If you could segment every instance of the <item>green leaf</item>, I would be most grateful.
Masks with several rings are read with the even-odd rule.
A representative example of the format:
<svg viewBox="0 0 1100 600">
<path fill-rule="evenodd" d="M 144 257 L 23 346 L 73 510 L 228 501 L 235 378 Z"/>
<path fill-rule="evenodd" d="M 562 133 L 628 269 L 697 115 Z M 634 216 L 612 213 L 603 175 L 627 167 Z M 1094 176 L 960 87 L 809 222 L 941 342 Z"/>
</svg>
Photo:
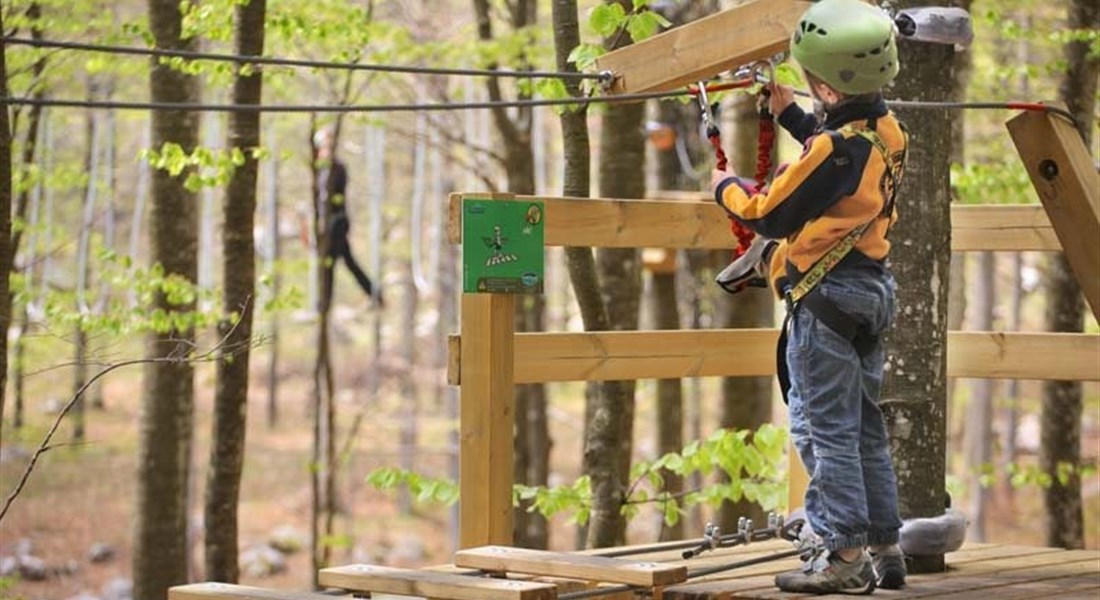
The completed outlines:
<svg viewBox="0 0 1100 600">
<path fill-rule="evenodd" d="M 582 43 L 573 49 L 568 56 L 567 61 L 575 64 L 578 70 L 583 71 L 589 70 L 595 65 L 596 59 L 607 52 L 601 45 L 588 43 Z"/>
<path fill-rule="evenodd" d="M 626 13 L 624 8 L 618 3 L 604 4 L 596 5 L 589 17 L 589 24 L 597 34 L 603 37 L 608 37 L 621 27 L 626 18 Z"/>
<path fill-rule="evenodd" d="M 651 11 L 645 11 L 634 15 L 627 21 L 626 28 L 631 37 L 635 42 L 643 40 L 653 36 L 660 29 L 660 22 L 657 14 Z"/>
</svg>

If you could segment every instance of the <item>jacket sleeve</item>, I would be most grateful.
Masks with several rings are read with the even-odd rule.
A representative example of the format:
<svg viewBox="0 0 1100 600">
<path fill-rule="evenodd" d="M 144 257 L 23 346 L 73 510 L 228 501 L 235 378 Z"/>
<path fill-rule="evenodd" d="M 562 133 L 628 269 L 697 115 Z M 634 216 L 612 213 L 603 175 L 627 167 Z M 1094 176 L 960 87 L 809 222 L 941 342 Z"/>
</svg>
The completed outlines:
<svg viewBox="0 0 1100 600">
<path fill-rule="evenodd" d="M 870 143 L 858 136 L 845 140 L 840 133 L 831 132 L 810 138 L 801 157 L 786 168 L 782 168 L 770 186 L 757 191 L 750 181 L 735 177 L 728 178 L 716 188 L 716 200 L 731 216 L 759 234 L 775 239 L 788 237 L 798 231 L 805 223 L 818 217 L 842 198 L 857 191 L 870 151 Z"/>
<path fill-rule="evenodd" d="M 803 111 L 801 107 L 792 102 L 777 118 L 779 124 L 786 130 L 800 143 L 805 144 L 809 138 L 813 135 L 818 125 L 817 120 L 813 114 L 809 114 Z"/>
</svg>

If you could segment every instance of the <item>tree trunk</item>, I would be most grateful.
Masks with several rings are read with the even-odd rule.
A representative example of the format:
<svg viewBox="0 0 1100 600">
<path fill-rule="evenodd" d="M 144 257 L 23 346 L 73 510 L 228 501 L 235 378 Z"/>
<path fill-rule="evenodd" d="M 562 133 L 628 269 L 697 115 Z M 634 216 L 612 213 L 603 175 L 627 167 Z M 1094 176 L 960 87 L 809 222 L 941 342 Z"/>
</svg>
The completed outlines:
<svg viewBox="0 0 1100 600">
<path fill-rule="evenodd" d="M 967 514 L 970 524 L 970 539 L 977 542 L 986 542 L 986 517 L 990 494 L 980 475 L 992 462 L 993 380 L 983 378 L 971 381 L 971 396 L 966 419 L 966 457 L 969 507 Z M 981 252 L 978 261 L 978 276 L 975 282 L 973 329 L 980 331 L 992 331 L 996 292 L 995 287 L 995 258 L 992 252 Z"/>
<path fill-rule="evenodd" d="M 227 147 L 242 149 L 246 161 L 234 171 L 227 185 L 224 208 L 223 243 L 223 311 L 225 315 L 218 328 L 222 344 L 217 363 L 212 438 L 204 511 L 206 527 L 205 544 L 205 575 L 207 580 L 234 583 L 239 579 L 238 554 L 238 509 L 245 444 L 252 323 L 255 303 L 255 247 L 253 229 L 255 217 L 258 170 L 258 161 L 252 151 L 260 146 L 260 112 L 232 112 L 230 117 Z M 235 54 L 249 56 L 262 55 L 264 47 L 264 21 L 267 0 L 250 0 L 237 7 Z M 233 104 L 260 104 L 262 100 L 262 78 L 259 72 L 248 74 L 238 73 L 233 86 Z"/>
<path fill-rule="evenodd" d="M 281 253 L 280 227 L 278 193 L 278 160 L 268 160 L 266 174 L 267 182 L 267 232 L 266 267 L 271 278 L 270 289 L 270 298 L 278 298 L 281 288 L 281 277 L 278 265 Z M 269 428 L 274 428 L 278 423 L 278 393 L 279 381 L 278 376 L 280 331 L 278 315 L 271 314 L 268 333 L 270 351 L 267 372 L 267 421 Z M 268 149 L 272 156 L 278 156 L 273 129 L 269 129 L 267 137 Z"/>
<path fill-rule="evenodd" d="M 1014 379 L 1006 382 L 1005 396 L 1008 403 L 1004 410 L 1004 422 L 1003 447 L 1001 461 L 1001 473 L 1007 473 L 1010 466 L 1015 464 L 1018 457 L 1016 438 L 1019 421 L 1021 386 L 1020 380 Z M 1024 293 L 1023 286 L 1023 253 L 1015 251 L 1012 255 L 1012 281 L 1008 330 L 1015 332 L 1021 331 L 1022 305 Z M 999 490 L 1006 500 L 1008 510 L 1014 510 L 1015 489 L 1008 477 L 1002 477 Z"/>
<path fill-rule="evenodd" d="M 615 395 L 602 394 L 592 412 L 594 421 L 588 427 L 585 457 L 592 479 L 594 503 L 587 541 L 591 547 L 603 547 L 623 543 L 626 524 L 620 512 L 631 464 L 634 412 L 634 381 L 621 381 Z M 644 129 L 645 103 L 608 106 L 603 114 L 600 141 L 599 194 L 608 198 L 645 198 L 645 144 Z M 611 330 L 633 330 L 638 328 L 641 287 L 641 259 L 639 250 L 602 248 L 597 253 L 600 290 Z M 614 35 L 604 42 L 609 50 L 629 45 L 629 35 Z M 630 3 L 624 3 L 624 9 L 631 10 Z"/>
<path fill-rule="evenodd" d="M 682 451 L 684 444 L 683 381 L 679 379 L 666 379 L 657 381 L 657 452 L 659 456 Z M 676 272 L 652 272 L 653 287 L 652 294 L 653 319 L 656 329 L 679 330 L 681 326 L 676 286 Z M 696 182 L 687 180 L 683 172 L 675 145 L 683 142 L 677 138 L 672 147 L 656 150 L 659 190 L 681 190 L 694 188 Z M 686 129 L 687 121 L 679 103 L 665 101 L 657 104 L 660 126 L 676 132 Z M 684 491 L 683 477 L 665 468 L 661 472 L 666 492 L 676 495 Z M 674 525 L 669 525 L 662 520 L 660 541 L 684 539 L 684 521 L 680 520 Z M 677 252 L 671 248 L 667 252 Z"/>
<path fill-rule="evenodd" d="M 1083 517 L 1080 474 L 1081 452 L 1082 385 L 1078 382 L 1057 381 L 1043 383 L 1043 403 L 1041 429 L 1041 468 L 1052 477 L 1052 485 L 1044 491 L 1044 516 L 1047 545 L 1071 548 L 1084 548 Z M 1089 53 L 1088 42 L 1077 41 L 1067 44 L 1065 51 L 1068 67 L 1059 90 L 1060 98 L 1075 116 L 1086 146 L 1092 148 L 1100 58 Z M 1084 308 L 1081 292 L 1064 255 L 1059 254 L 1050 261 L 1048 268 L 1048 299 L 1045 319 L 1048 330 L 1060 332 L 1081 332 L 1084 326 Z M 1073 0 L 1069 11 L 1068 28 L 1089 30 L 1100 20 L 1100 5 L 1090 0 Z"/>
<path fill-rule="evenodd" d="M 887 362 L 881 402 L 891 437 L 893 458 L 898 479 L 900 512 L 903 518 L 941 516 L 945 505 L 946 323 L 950 244 L 949 160 L 951 155 L 951 122 L 957 116 L 946 111 L 898 110 L 898 117 L 911 128 L 908 171 L 899 194 L 899 220 L 891 232 L 892 248 L 891 266 L 898 283 L 896 322 L 886 341 Z M 950 67 L 953 50 L 947 45 L 904 43 L 899 47 L 905 71 L 888 93 L 901 99 L 950 100 L 955 82 Z M 913 557 L 912 572 L 936 572 L 944 570 L 943 555 Z M 905 0 L 894 3 L 897 9 L 921 5 L 920 0 Z"/>
<path fill-rule="evenodd" d="M 599 455 L 618 451 L 619 421 L 606 411 L 601 411 L 599 419 L 586 419 L 583 472 L 591 476 L 593 499 L 591 524 L 598 516 L 601 521 L 618 520 L 623 494 L 618 461 L 598 461 Z M 563 195 L 570 197 L 588 197 L 590 193 L 590 160 L 589 136 L 585 107 L 561 113 L 564 169 L 563 178 Z M 608 330 L 607 312 L 600 296 L 595 260 L 591 248 L 569 246 L 565 251 L 570 279 L 586 331 Z M 576 0 L 553 0 L 552 8 L 556 63 L 560 72 L 576 72 L 575 65 L 567 60 L 568 55 L 580 42 Z M 611 526 L 589 527 L 588 544 L 594 547 L 613 545 L 619 528 L 616 522 Z M 600 398 L 611 398 L 620 403 L 624 394 L 620 382 L 602 382 L 598 387 Z M 564 83 L 571 96 L 582 96 L 577 80 L 569 80 Z M 607 434 L 594 437 L 601 442 L 609 437 L 614 438 L 614 444 L 590 443 L 595 428 Z M 592 408 L 590 399 L 586 411 Z"/>
<path fill-rule="evenodd" d="M 85 168 L 88 179 L 83 193 L 82 218 L 78 241 L 76 264 L 76 311 L 80 318 L 76 324 L 74 336 L 74 391 L 82 389 L 87 379 L 88 341 L 84 322 L 91 312 L 87 299 L 90 271 L 89 263 L 91 250 L 90 241 L 94 221 L 99 182 L 99 162 L 101 139 L 101 121 L 98 113 L 88 111 L 86 115 L 85 138 Z M 84 392 L 75 404 L 72 413 L 73 430 L 72 439 L 76 444 L 84 441 L 88 394 Z M 95 100 L 95 82 L 88 78 L 88 100 Z"/>
<path fill-rule="evenodd" d="M 134 597 L 153 600 L 165 599 L 168 587 L 187 582 L 186 538 L 188 534 L 186 504 L 193 416 L 193 366 L 185 360 L 193 348 L 194 329 L 173 329 L 147 337 L 146 356 L 156 361 L 145 365 L 143 382 L 133 554 Z M 166 275 L 174 275 L 194 284 L 197 272 L 195 232 L 198 226 L 194 195 L 183 187 L 185 172 L 179 178 L 159 169 L 152 176 L 152 259 L 162 265 Z M 150 61 L 150 99 L 154 102 L 196 102 L 200 99 L 197 80 L 155 60 Z M 157 48 L 195 51 L 194 42 L 181 39 L 181 18 L 176 0 L 148 0 L 149 24 Z M 198 132 L 196 112 L 158 111 L 153 113 L 153 148 L 160 149 L 166 142 L 178 143 L 186 153 L 195 149 Z M 150 308 L 170 314 L 194 311 L 194 303 L 172 304 L 164 293 L 157 293 Z"/>
</svg>

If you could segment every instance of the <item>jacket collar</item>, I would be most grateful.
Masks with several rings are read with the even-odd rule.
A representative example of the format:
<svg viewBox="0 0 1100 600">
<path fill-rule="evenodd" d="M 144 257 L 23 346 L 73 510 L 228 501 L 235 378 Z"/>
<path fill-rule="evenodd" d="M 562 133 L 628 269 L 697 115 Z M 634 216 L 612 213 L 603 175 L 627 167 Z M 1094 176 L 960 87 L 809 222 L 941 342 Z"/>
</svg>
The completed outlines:
<svg viewBox="0 0 1100 600">
<path fill-rule="evenodd" d="M 876 119 L 888 115 L 888 110 L 881 94 L 876 94 L 870 99 L 843 103 L 827 112 L 824 124 L 824 129 L 836 130 L 848 123 L 855 121 Z"/>
</svg>

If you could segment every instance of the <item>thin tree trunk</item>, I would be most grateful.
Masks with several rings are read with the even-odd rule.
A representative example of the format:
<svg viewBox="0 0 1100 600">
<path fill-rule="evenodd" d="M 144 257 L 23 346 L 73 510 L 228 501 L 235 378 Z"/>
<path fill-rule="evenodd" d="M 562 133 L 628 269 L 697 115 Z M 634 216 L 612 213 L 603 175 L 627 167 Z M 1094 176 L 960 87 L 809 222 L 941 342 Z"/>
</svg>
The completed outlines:
<svg viewBox="0 0 1100 600">
<path fill-rule="evenodd" d="M 1044 491 L 1044 521 L 1047 545 L 1071 548 L 1082 548 L 1084 544 L 1080 467 L 1081 449 L 1082 385 L 1078 382 L 1057 381 L 1043 383 L 1043 406 L 1041 424 L 1041 468 L 1052 477 L 1052 485 Z M 1068 67 L 1059 90 L 1059 96 L 1075 116 L 1086 146 L 1092 148 L 1100 58 L 1090 53 L 1086 42 L 1076 41 L 1067 44 L 1065 51 Z M 1045 319 L 1049 331 L 1080 332 L 1084 326 L 1084 306 L 1081 292 L 1064 255 L 1058 254 L 1048 265 L 1048 299 Z M 1090 0 L 1074 0 L 1070 6 L 1068 28 L 1084 30 L 1093 28 L 1100 19 L 1100 5 Z"/>
<path fill-rule="evenodd" d="M 238 511 L 245 444 L 253 315 L 255 303 L 255 246 L 253 229 L 255 217 L 258 170 L 258 161 L 253 151 L 260 147 L 260 114 L 256 112 L 232 112 L 230 117 L 227 147 L 242 149 L 246 161 L 234 171 L 227 185 L 224 208 L 223 249 L 224 318 L 219 322 L 218 330 L 223 344 L 217 363 L 212 437 L 204 510 L 206 527 L 205 544 L 205 575 L 208 580 L 235 583 L 239 578 L 238 555 Z M 235 54 L 248 56 L 261 55 L 264 49 L 264 21 L 267 0 L 250 0 L 237 7 Z M 233 104 L 254 105 L 262 102 L 262 78 L 260 73 L 238 73 L 233 86 Z"/>
<path fill-rule="evenodd" d="M 989 488 L 983 484 L 980 475 L 992 462 L 993 380 L 983 378 L 971 381 L 971 396 L 966 419 L 966 455 L 969 508 L 967 512 L 970 523 L 970 538 L 977 542 L 986 542 L 986 519 L 989 502 Z M 973 295 L 975 299 L 973 329 L 980 331 L 991 331 L 993 327 L 993 315 L 996 295 L 995 284 L 995 258 L 992 252 L 981 252 L 978 261 L 978 275 Z"/>
<path fill-rule="evenodd" d="M 911 130 L 908 170 L 899 195 L 899 221 L 892 229 L 892 266 L 898 285 L 896 322 L 886 341 L 887 364 L 881 402 L 891 437 L 893 458 L 898 479 L 900 512 L 903 518 L 941 516 L 945 505 L 946 319 L 950 245 L 949 159 L 951 155 L 951 123 L 955 116 L 947 112 L 897 110 L 899 117 Z M 892 97 L 928 100 L 949 100 L 955 84 L 951 66 L 953 48 L 934 44 L 900 44 L 901 62 L 906 70 L 889 92 Z M 943 555 L 913 557 L 912 572 L 938 572 L 944 569 Z M 894 7 L 900 9 L 920 5 L 920 0 L 899 0 Z"/>
<path fill-rule="evenodd" d="M 682 451 L 684 446 L 683 421 L 683 381 L 679 379 L 666 379 L 657 381 L 657 452 L 659 456 Z M 676 270 L 669 272 L 652 272 L 652 302 L 654 326 L 658 329 L 676 330 L 681 327 L 676 285 Z M 690 182 L 685 182 L 675 147 L 657 150 L 658 184 L 661 190 L 689 189 Z M 678 131 L 684 119 L 679 104 L 671 102 L 660 102 L 657 107 L 660 124 Z M 683 477 L 666 468 L 660 473 L 664 480 L 664 488 L 669 494 L 678 495 L 684 490 Z M 675 525 L 669 525 L 662 520 L 660 540 L 676 540 L 684 538 L 684 520 L 679 520 Z"/>
<path fill-rule="evenodd" d="M 279 209 L 278 198 L 278 160 L 268 160 L 266 172 L 267 182 L 266 197 L 268 225 L 267 231 L 266 268 L 270 277 L 270 298 L 278 298 L 281 288 L 281 276 L 279 266 L 281 250 Z M 269 428 L 275 428 L 278 422 L 278 389 L 279 385 L 278 370 L 279 360 L 280 318 L 273 313 L 270 317 L 268 333 L 270 351 L 267 372 L 267 421 Z M 266 139 L 270 156 L 278 156 L 273 129 L 269 129 Z"/>
<path fill-rule="evenodd" d="M 1001 473 L 1007 473 L 1010 466 L 1015 464 L 1018 456 L 1016 441 L 1016 435 L 1019 424 L 1020 394 L 1021 390 L 1020 379 L 1008 380 L 1005 394 L 1008 404 L 1004 411 L 1004 430 L 1002 446 Z M 1012 280 L 1008 330 L 1014 332 L 1021 330 L 1022 304 L 1024 292 L 1023 287 L 1023 253 L 1015 251 L 1012 255 Z M 1011 511 L 1014 505 L 1015 489 L 1008 478 L 1002 478 L 1000 489 L 1008 503 L 1008 507 Z"/>
<path fill-rule="evenodd" d="M 619 420 L 605 410 L 598 419 L 586 418 L 586 438 L 584 454 L 584 472 L 592 476 L 593 503 L 592 515 L 601 514 L 601 519 L 616 518 L 622 505 L 621 479 L 618 461 L 609 461 L 597 474 L 590 466 L 600 453 L 618 452 L 618 444 L 602 445 L 589 443 L 590 431 L 597 426 L 614 430 Z M 590 193 L 590 160 L 589 136 L 585 108 L 561 113 L 564 164 L 563 183 L 563 195 L 571 197 L 588 197 Z M 570 279 L 586 331 L 608 330 L 607 313 L 600 295 L 595 260 L 591 248 L 569 246 L 565 251 Z M 559 71 L 576 71 L 575 65 L 567 60 L 569 54 L 580 42 L 576 0 L 553 0 L 552 6 L 556 64 Z M 594 536 L 590 526 L 587 543 L 594 547 L 612 545 L 619 527 L 601 528 L 600 535 Z M 620 382 L 610 381 L 598 385 L 600 396 L 620 399 L 625 395 Z M 565 85 L 570 94 L 575 97 L 582 95 L 576 80 L 569 80 Z M 610 535 L 603 534 L 613 529 Z M 612 431 L 617 438 L 618 431 Z"/>
<path fill-rule="evenodd" d="M 85 166 L 88 179 L 84 192 L 81 227 L 78 237 L 76 285 L 77 314 L 81 315 L 75 326 L 74 337 L 74 374 L 73 386 L 74 393 L 83 388 L 87 378 L 88 342 L 85 321 L 91 312 L 87 299 L 89 271 L 90 237 L 92 232 L 99 182 L 99 162 L 101 139 L 101 122 L 98 114 L 90 112 L 86 116 L 86 145 Z M 87 395 L 85 392 L 74 405 L 71 415 L 73 427 L 72 440 L 75 444 L 85 440 Z M 88 99 L 94 99 L 95 93 L 94 81 L 88 80 Z"/>
<path fill-rule="evenodd" d="M 402 400 L 401 421 L 399 436 L 400 467 L 411 472 L 415 469 L 417 440 L 418 436 L 419 400 L 417 387 L 415 382 L 416 348 L 418 341 L 416 337 L 416 316 L 419 303 L 419 295 L 414 279 L 411 261 L 406 261 L 406 275 L 402 301 L 400 354 L 404 374 L 401 379 L 400 387 Z M 398 509 L 401 514 L 407 515 L 412 513 L 412 499 L 407 486 L 401 486 L 403 492 L 398 495 Z M 419 227 L 420 223 L 412 222 L 409 227 Z"/>
<path fill-rule="evenodd" d="M 594 501 L 587 541 L 591 547 L 602 547 L 623 543 L 626 523 L 620 512 L 631 464 L 634 416 L 634 381 L 621 381 L 614 395 L 603 394 L 593 412 L 593 420 L 588 429 L 585 457 L 592 480 Z M 609 106 L 603 114 L 600 143 L 599 183 L 601 196 L 615 198 L 645 198 L 645 178 L 639 173 L 644 170 L 645 147 L 644 126 L 645 104 L 638 103 L 631 105 Z M 641 259 L 639 249 L 600 249 L 597 253 L 600 290 L 611 330 L 632 330 L 638 327 L 641 291 Z M 626 46 L 630 36 L 620 35 L 605 42 L 609 49 Z M 630 3 L 625 3 L 624 9 L 631 10 Z"/>
<path fill-rule="evenodd" d="M 151 600 L 165 599 L 168 587 L 187 582 L 187 483 L 189 479 L 193 414 L 193 366 L 185 360 L 149 363 L 145 366 L 143 384 L 133 554 L 134 597 Z M 183 187 L 184 175 L 176 178 L 159 169 L 152 176 L 152 259 L 162 265 L 166 273 L 193 283 L 197 277 L 196 219 L 195 196 Z M 197 102 L 199 94 L 197 80 L 155 60 L 150 60 L 150 99 L 155 102 Z M 188 153 L 196 147 L 198 132 L 196 112 L 158 111 L 153 113 L 153 148 L 160 149 L 166 142 L 178 143 Z M 193 41 L 181 38 L 181 17 L 175 0 L 148 0 L 150 28 L 157 48 L 195 50 Z M 148 336 L 146 356 L 152 359 L 186 358 L 193 348 L 194 332 L 192 328 L 176 329 Z M 175 304 L 163 293 L 157 293 L 150 308 L 170 313 L 194 311 L 194 302 Z"/>
</svg>

